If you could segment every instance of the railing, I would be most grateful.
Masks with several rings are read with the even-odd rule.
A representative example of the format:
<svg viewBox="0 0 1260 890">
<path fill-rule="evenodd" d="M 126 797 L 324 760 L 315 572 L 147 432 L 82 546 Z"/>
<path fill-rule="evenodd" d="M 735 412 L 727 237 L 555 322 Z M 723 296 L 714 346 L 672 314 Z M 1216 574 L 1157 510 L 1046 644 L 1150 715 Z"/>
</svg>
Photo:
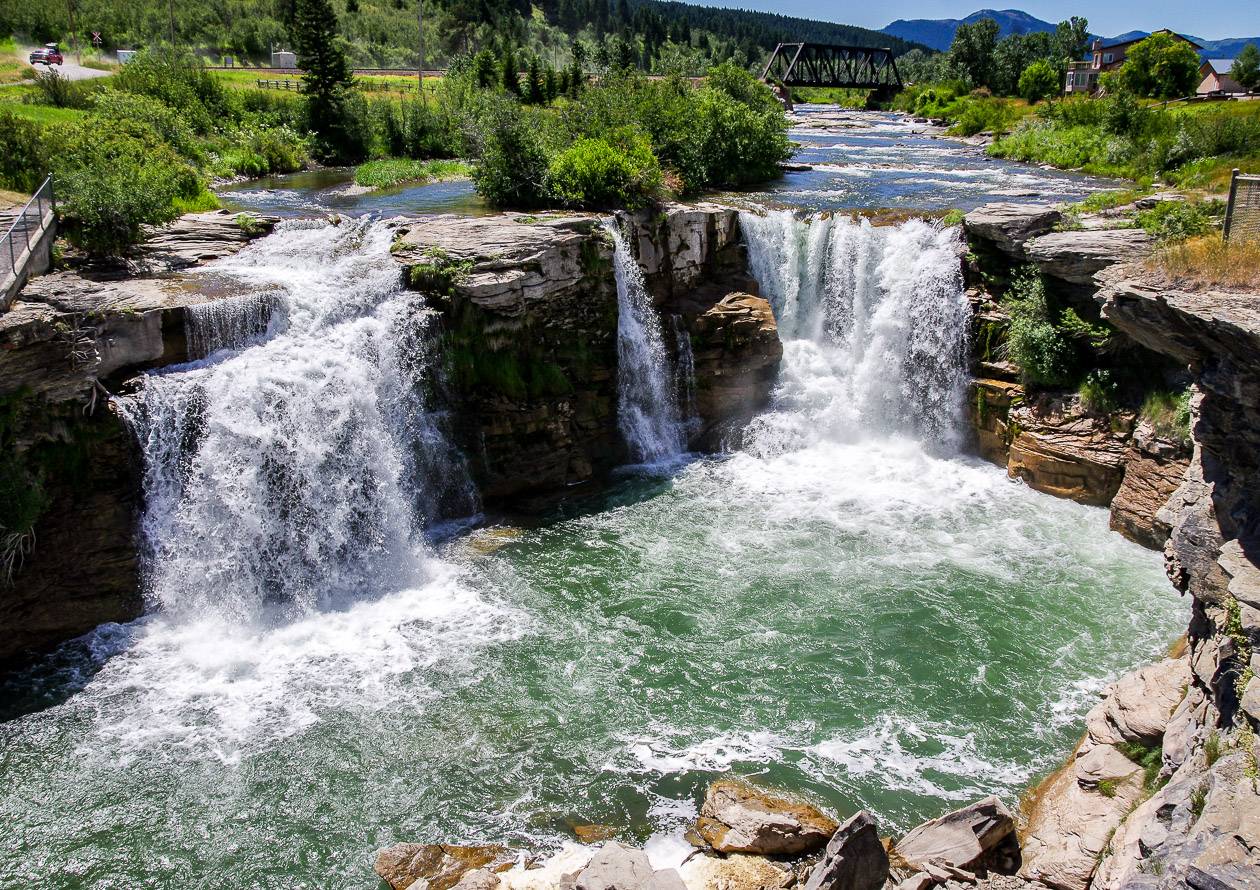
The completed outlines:
<svg viewBox="0 0 1260 890">
<path fill-rule="evenodd" d="M 262 89 L 270 89 L 290 91 L 296 92 L 300 91 L 301 81 L 291 80 L 287 79 L 281 80 L 271 80 L 257 79 L 257 86 Z"/>
<path fill-rule="evenodd" d="M 1236 167 L 1232 172 L 1223 236 L 1225 242 L 1249 240 L 1260 241 L 1260 175 L 1243 175 Z"/>
<path fill-rule="evenodd" d="M 12 278 L 18 278 L 23 270 L 31 249 L 42 234 L 48 216 L 56 211 L 52 177 L 48 176 L 15 218 L 0 242 L 0 262 L 7 256 Z M 6 273 L 3 280 L 6 285 L 11 278 Z"/>
</svg>

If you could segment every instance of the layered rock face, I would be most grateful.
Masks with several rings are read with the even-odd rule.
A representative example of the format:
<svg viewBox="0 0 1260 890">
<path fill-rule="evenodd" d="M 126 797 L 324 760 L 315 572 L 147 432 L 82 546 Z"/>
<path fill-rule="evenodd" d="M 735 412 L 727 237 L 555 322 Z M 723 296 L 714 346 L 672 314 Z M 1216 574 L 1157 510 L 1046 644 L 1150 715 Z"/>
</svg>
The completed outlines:
<svg viewBox="0 0 1260 890">
<path fill-rule="evenodd" d="M 135 268 L 98 274 L 61 272 L 32 279 L 0 321 L 0 492 L 0 617 L 0 664 L 47 648 L 105 622 L 134 619 L 143 608 L 134 525 L 140 501 L 140 485 L 131 436 L 109 403 L 106 384 L 141 370 L 189 360 L 184 307 L 216 297 L 189 287 L 175 272 L 237 251 L 252 238 L 270 231 L 275 220 L 257 218 L 247 228 L 225 213 L 190 215 L 157 235 L 135 259 Z"/>
<path fill-rule="evenodd" d="M 445 319 L 446 343 L 459 437 L 484 497 L 491 503 L 513 503 L 596 479 L 626 459 L 617 424 L 617 307 L 612 244 L 599 219 L 587 216 L 504 217 L 435 217 L 403 226 L 393 252 L 412 287 L 426 294 Z M 736 211 L 704 205 L 669 207 L 662 214 L 623 216 L 620 220 L 662 323 L 664 344 L 677 367 L 680 351 L 690 351 L 693 370 L 694 396 L 695 424 L 690 447 L 715 449 L 767 402 L 782 352 L 772 313 L 746 273 Z"/>
<path fill-rule="evenodd" d="M 1186 444 L 1160 437 L 1151 426 L 1126 410 L 1099 414 L 1087 410 L 1075 395 L 1041 393 L 1032 398 L 1019 381 L 1019 368 L 995 354 L 992 342 L 1000 338 L 1009 320 L 1000 306 L 984 293 L 988 281 L 1007 281 L 1021 265 L 1034 267 L 1070 304 L 1093 303 L 1099 286 L 1095 276 L 1119 264 L 1146 256 L 1152 248 L 1151 238 L 1138 229 L 1054 231 L 1064 220 L 1059 210 L 1012 204 L 989 204 L 967 215 L 965 225 L 979 266 L 969 270 L 969 277 L 977 282 L 972 298 L 975 313 L 973 379 L 969 413 L 977 452 L 1038 491 L 1088 504 L 1112 507 L 1111 528 L 1151 549 L 1162 549 L 1170 528 L 1156 514 L 1180 484 L 1189 464 L 1190 450 Z M 1152 347 L 1137 340 L 1130 348 Z"/>
</svg>

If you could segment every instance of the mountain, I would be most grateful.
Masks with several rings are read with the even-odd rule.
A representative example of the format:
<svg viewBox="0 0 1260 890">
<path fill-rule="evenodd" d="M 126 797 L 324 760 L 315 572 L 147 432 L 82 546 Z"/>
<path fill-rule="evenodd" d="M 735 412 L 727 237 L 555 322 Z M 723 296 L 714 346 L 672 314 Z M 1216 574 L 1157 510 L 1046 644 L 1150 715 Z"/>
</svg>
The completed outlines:
<svg viewBox="0 0 1260 890">
<path fill-rule="evenodd" d="M 985 9 L 975 12 L 962 19 L 919 19 L 894 21 L 880 31 L 908 41 L 921 43 L 940 51 L 948 50 L 959 24 L 971 24 L 983 18 L 991 18 L 998 22 L 1001 36 L 1039 31 L 1055 31 L 1055 24 L 1041 20 L 1023 11 L 1010 9 L 998 11 Z M 1254 43 L 1260 48 L 1260 37 L 1209 40 L 1187 34 L 1187 38 L 1203 47 L 1200 55 L 1205 58 L 1233 58 L 1247 43 Z M 1111 45 L 1148 36 L 1148 31 L 1135 30 L 1104 39 L 1104 44 Z"/>
<path fill-rule="evenodd" d="M 882 32 L 911 42 L 918 42 L 937 50 L 947 50 L 952 42 L 956 29 L 962 24 L 972 24 L 984 18 L 992 18 L 999 24 L 1001 36 L 1042 31 L 1051 32 L 1055 31 L 1055 24 L 1041 20 L 1023 11 L 1011 9 L 1000 10 L 983 9 L 961 19 L 924 19 L 898 20 L 881 29 Z"/>
</svg>

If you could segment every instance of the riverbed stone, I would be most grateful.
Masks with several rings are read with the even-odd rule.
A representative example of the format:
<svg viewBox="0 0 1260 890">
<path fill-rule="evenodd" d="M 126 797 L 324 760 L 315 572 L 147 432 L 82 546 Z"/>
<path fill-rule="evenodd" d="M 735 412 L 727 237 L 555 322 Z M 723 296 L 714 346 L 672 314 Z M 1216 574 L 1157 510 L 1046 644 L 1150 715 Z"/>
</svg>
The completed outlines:
<svg viewBox="0 0 1260 890">
<path fill-rule="evenodd" d="M 508 869 L 518 860 L 518 854 L 508 848 L 497 845 L 468 845 L 401 843 L 378 851 L 374 867 L 377 874 L 391 886 L 392 890 L 405 890 L 419 883 L 423 890 L 450 890 L 472 871 L 483 870 L 491 873 Z"/>
<path fill-rule="evenodd" d="M 889 857 L 879 837 L 874 819 L 863 809 L 835 829 L 818 864 L 810 872 L 804 890 L 879 890 L 889 878 Z"/>
<path fill-rule="evenodd" d="M 645 890 L 655 875 L 647 855 L 643 850 L 626 846 L 614 841 L 609 841 L 602 846 L 576 880 L 576 890 Z"/>
<path fill-rule="evenodd" d="M 896 852 L 909 864 L 916 867 L 928 862 L 940 862 L 960 868 L 971 869 L 982 865 L 986 854 L 1014 834 L 1015 827 L 1012 812 L 995 796 L 991 796 L 918 826 L 896 843 Z"/>
<path fill-rule="evenodd" d="M 837 823 L 814 806 L 773 795 L 744 782 L 726 779 L 711 783 L 695 826 L 696 833 L 711 848 L 723 853 L 747 853 L 765 855 L 797 855 L 822 848 L 836 830 Z"/>
</svg>

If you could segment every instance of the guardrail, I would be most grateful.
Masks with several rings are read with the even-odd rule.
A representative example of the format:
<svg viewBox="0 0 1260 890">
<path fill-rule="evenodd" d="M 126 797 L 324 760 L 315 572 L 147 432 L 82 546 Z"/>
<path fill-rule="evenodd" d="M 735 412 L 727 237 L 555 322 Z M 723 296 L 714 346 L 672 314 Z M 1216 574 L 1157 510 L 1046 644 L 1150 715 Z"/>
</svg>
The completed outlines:
<svg viewBox="0 0 1260 890">
<path fill-rule="evenodd" d="M 55 200 L 52 177 L 48 176 L 15 218 L 0 241 L 0 262 L 7 258 L 9 262 L 0 283 L 6 286 L 13 280 L 20 278 L 30 257 L 32 248 L 41 235 L 50 215 L 55 212 Z"/>
<path fill-rule="evenodd" d="M 353 88 L 365 91 L 390 92 L 417 92 L 417 85 L 413 83 L 386 83 L 358 80 L 354 80 Z M 257 79 L 256 84 L 261 89 L 270 89 L 300 92 L 302 80 L 282 79 Z"/>
</svg>

